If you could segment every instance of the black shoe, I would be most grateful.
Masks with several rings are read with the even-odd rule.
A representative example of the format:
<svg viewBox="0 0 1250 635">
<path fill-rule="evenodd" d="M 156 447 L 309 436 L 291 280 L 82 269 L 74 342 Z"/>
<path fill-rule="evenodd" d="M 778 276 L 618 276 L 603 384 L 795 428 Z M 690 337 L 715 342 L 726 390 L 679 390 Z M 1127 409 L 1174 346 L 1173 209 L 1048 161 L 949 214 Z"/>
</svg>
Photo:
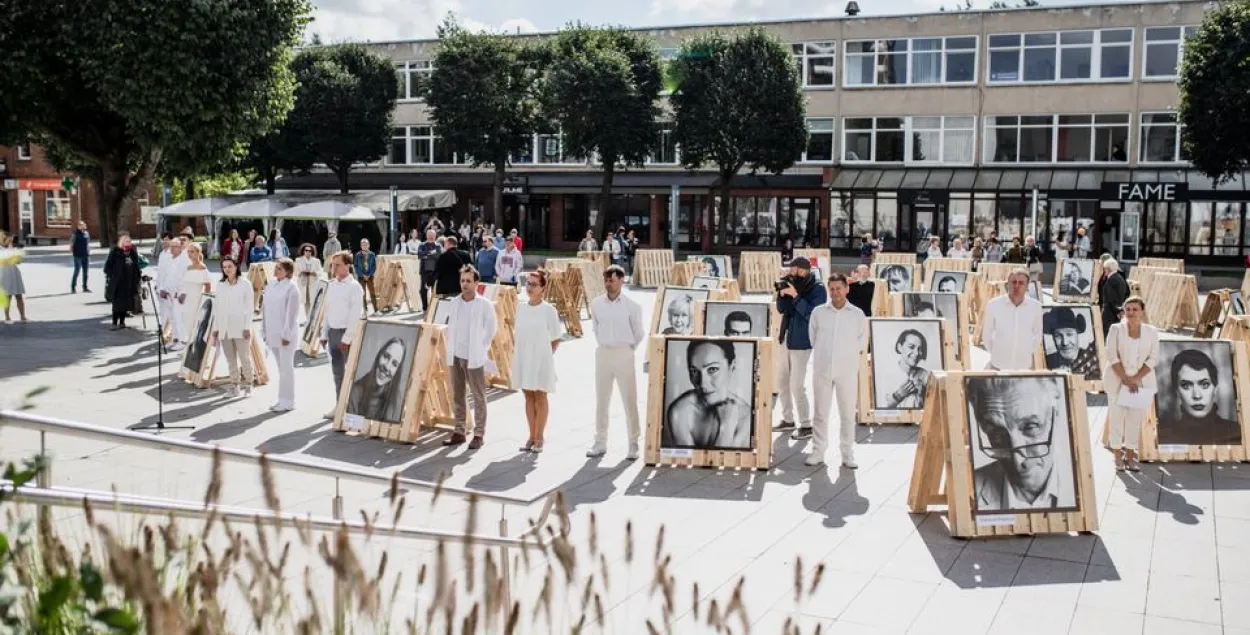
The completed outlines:
<svg viewBox="0 0 1250 635">
<path fill-rule="evenodd" d="M 467 439 L 464 434 L 454 433 L 451 436 L 443 441 L 442 445 L 447 446 L 457 446 L 465 443 Z"/>
<path fill-rule="evenodd" d="M 71 287 L 71 294 L 76 294 L 77 292 L 77 290 L 75 288 Z"/>
<path fill-rule="evenodd" d="M 796 423 L 792 421 L 787 421 L 783 420 L 773 428 L 776 430 L 784 430 L 793 429 L 796 427 Z"/>
<path fill-rule="evenodd" d="M 797 427 L 792 435 L 791 435 L 793 439 L 799 440 L 811 438 L 813 434 L 811 426 Z"/>
<path fill-rule="evenodd" d="M 85 287 L 83 289 L 84 294 L 85 293 L 91 293 L 91 290 Z"/>
</svg>

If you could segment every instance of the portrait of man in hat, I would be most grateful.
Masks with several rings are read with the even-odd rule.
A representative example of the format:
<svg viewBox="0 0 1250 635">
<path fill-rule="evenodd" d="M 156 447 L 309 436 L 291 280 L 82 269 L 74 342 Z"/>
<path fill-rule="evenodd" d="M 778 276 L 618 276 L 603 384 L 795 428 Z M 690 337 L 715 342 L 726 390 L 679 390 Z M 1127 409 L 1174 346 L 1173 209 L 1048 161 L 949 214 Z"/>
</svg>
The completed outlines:
<svg viewBox="0 0 1250 635">
<path fill-rule="evenodd" d="M 1092 325 L 1092 315 L 1089 306 L 1060 306 L 1045 307 L 1043 318 L 1043 334 L 1048 338 L 1045 342 L 1046 350 L 1045 361 L 1048 370 L 1062 370 L 1092 381 L 1101 379 L 1100 367 Z"/>
</svg>

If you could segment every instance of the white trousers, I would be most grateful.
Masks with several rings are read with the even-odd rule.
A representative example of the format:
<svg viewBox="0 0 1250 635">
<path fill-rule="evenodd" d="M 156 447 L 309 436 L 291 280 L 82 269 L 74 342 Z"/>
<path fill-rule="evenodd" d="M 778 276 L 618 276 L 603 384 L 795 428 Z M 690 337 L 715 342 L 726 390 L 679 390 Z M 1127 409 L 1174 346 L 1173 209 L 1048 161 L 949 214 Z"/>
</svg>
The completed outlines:
<svg viewBox="0 0 1250 635">
<path fill-rule="evenodd" d="M 609 423 L 609 405 L 614 382 L 617 386 L 624 406 L 628 428 L 629 443 L 639 443 L 641 436 L 637 395 L 636 369 L 634 351 L 629 348 L 606 348 L 600 347 L 596 349 L 595 366 L 596 388 L 596 428 L 594 442 L 596 448 L 606 448 Z"/>
<path fill-rule="evenodd" d="M 1112 402 L 1108 409 L 1108 420 L 1109 426 L 1108 445 L 1113 450 L 1124 448 L 1137 452 L 1141 433 L 1147 411 L 1143 409 L 1120 408 Z"/>
<path fill-rule="evenodd" d="M 818 375 L 814 376 L 814 401 L 813 442 L 812 454 L 823 458 L 828 451 L 829 433 L 829 416 L 832 405 L 832 400 L 836 396 L 839 421 L 840 447 L 841 457 L 844 462 L 853 460 L 855 439 L 857 390 L 858 386 L 858 368 L 854 368 L 840 376 L 832 377 Z"/>
<path fill-rule="evenodd" d="M 167 322 L 170 326 L 173 340 L 184 343 L 187 339 L 187 334 L 184 329 L 183 310 L 182 312 L 183 305 L 179 304 L 174 298 L 171 292 L 167 298 L 158 298 L 158 308 L 162 325 Z"/>
<path fill-rule="evenodd" d="M 298 283 L 298 288 L 301 294 L 302 305 L 304 314 L 308 320 L 313 317 L 307 314 L 311 308 L 311 304 L 314 298 L 318 281 L 318 277 L 314 275 L 303 275 L 301 274 L 296 276 Z"/>
<path fill-rule="evenodd" d="M 807 427 L 811 425 L 811 415 L 806 390 L 806 373 L 812 350 L 792 350 L 782 347 L 780 352 L 782 360 L 780 383 L 780 395 L 783 421 L 795 422 L 795 411 L 797 402 L 798 417 L 797 422 L 800 427 Z"/>
<path fill-rule="evenodd" d="M 297 347 L 295 341 L 286 346 L 268 347 L 277 364 L 279 377 L 279 393 L 277 405 L 284 408 L 294 408 L 294 364 L 295 352 Z"/>
</svg>

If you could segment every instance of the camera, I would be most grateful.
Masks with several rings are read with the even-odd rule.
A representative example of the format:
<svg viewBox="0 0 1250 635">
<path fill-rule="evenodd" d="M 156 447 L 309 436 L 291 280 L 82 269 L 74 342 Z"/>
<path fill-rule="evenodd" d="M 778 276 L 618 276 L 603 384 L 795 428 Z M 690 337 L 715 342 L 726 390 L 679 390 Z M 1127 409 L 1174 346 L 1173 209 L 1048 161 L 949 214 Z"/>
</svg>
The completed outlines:
<svg viewBox="0 0 1250 635">
<path fill-rule="evenodd" d="M 781 278 L 774 283 L 774 290 L 779 293 L 787 287 L 795 286 L 793 276 L 788 275 Z"/>
</svg>

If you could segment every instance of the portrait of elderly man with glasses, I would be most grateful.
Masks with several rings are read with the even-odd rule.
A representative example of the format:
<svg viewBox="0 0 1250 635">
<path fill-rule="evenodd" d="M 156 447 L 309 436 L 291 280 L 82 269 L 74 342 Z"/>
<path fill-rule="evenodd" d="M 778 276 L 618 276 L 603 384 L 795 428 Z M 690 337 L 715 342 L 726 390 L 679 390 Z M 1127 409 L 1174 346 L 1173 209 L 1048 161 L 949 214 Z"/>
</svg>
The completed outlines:
<svg viewBox="0 0 1250 635">
<path fill-rule="evenodd" d="M 1060 377 L 1030 376 L 1014 377 L 983 376 L 966 378 L 966 393 L 972 439 L 974 471 L 973 482 L 976 495 L 976 512 L 980 514 L 1018 512 L 1076 510 L 1076 501 L 1070 430 L 1064 380 Z"/>
</svg>

